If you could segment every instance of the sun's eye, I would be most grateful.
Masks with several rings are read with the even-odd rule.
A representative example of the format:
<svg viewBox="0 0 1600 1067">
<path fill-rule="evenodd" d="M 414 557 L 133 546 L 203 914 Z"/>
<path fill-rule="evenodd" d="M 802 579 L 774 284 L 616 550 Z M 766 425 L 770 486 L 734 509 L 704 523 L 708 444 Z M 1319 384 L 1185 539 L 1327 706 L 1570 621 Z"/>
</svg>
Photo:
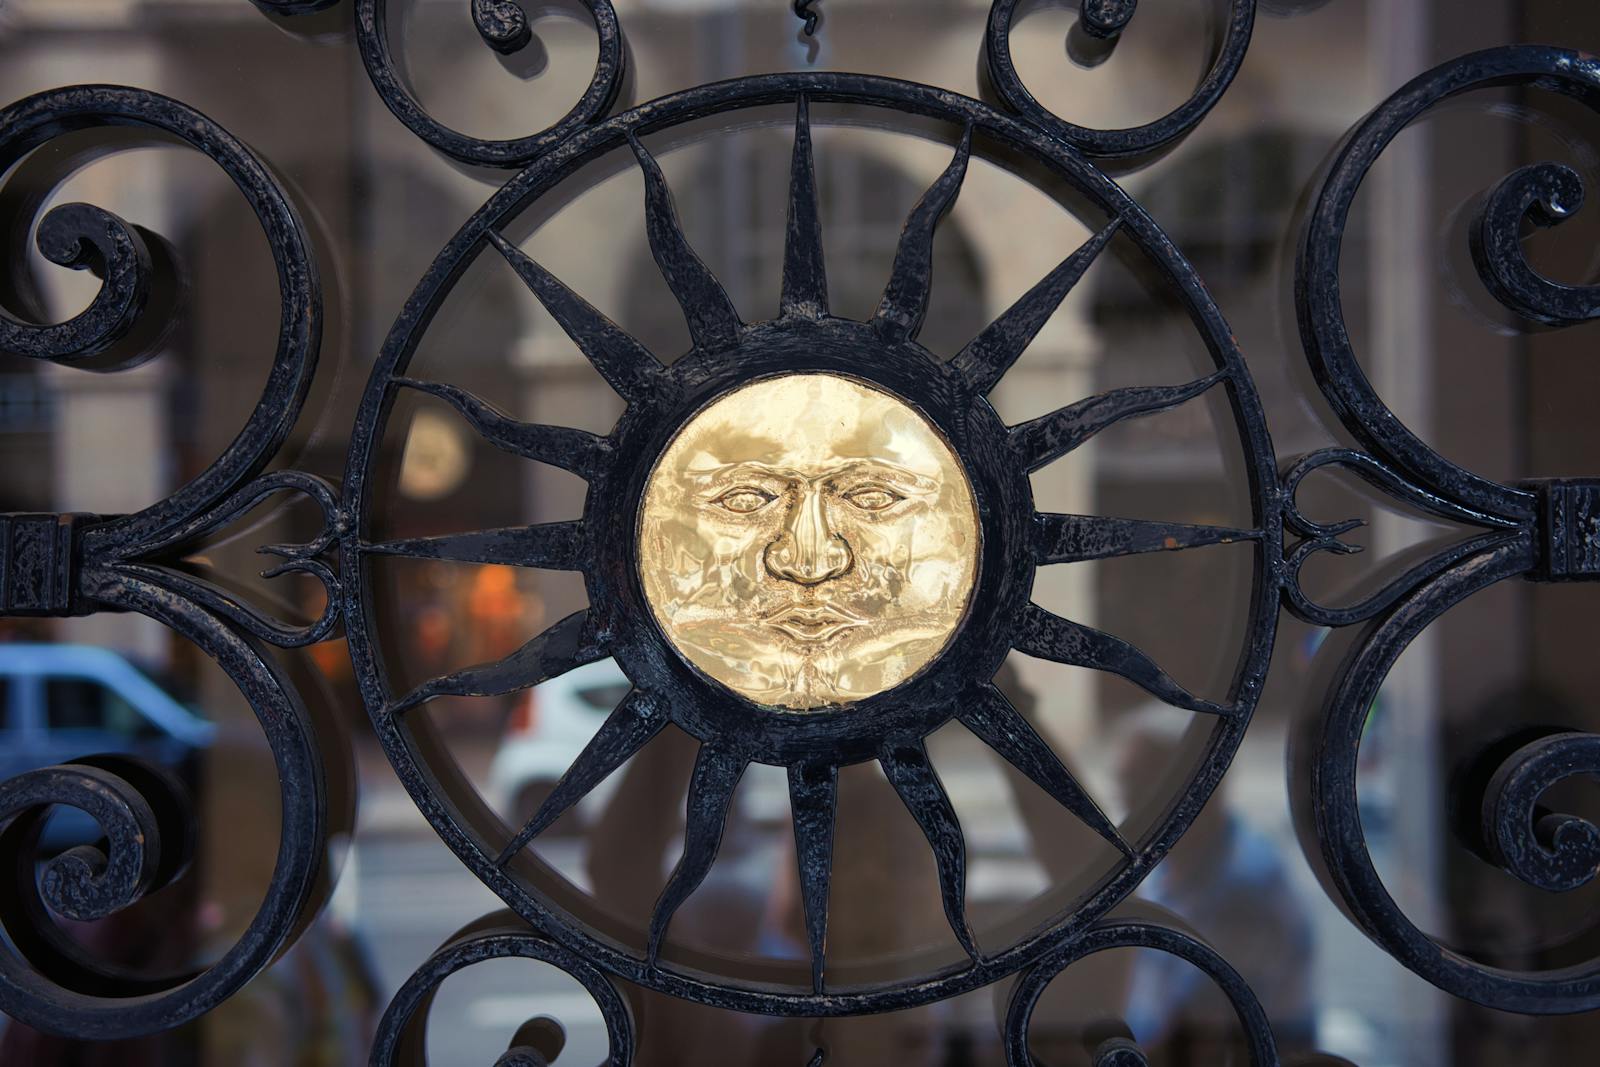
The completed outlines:
<svg viewBox="0 0 1600 1067">
<path fill-rule="evenodd" d="M 903 495 L 881 486 L 871 485 L 856 489 L 844 494 L 844 499 L 857 508 L 869 512 L 882 511 L 904 499 Z"/>
<path fill-rule="evenodd" d="M 737 486 L 720 495 L 712 503 L 736 514 L 748 514 L 760 510 L 776 499 L 775 495 L 753 486 Z"/>
</svg>

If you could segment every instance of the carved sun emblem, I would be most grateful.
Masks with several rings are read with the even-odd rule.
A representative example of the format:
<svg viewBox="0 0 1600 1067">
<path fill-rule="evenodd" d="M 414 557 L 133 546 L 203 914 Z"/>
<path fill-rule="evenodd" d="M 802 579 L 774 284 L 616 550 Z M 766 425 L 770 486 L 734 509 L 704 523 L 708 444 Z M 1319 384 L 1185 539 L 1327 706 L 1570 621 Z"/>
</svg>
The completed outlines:
<svg viewBox="0 0 1600 1067">
<path fill-rule="evenodd" d="M 972 490 L 950 446 L 918 412 L 888 393 L 848 378 L 826 374 L 792 374 L 757 382 L 727 393 L 691 418 L 665 449 L 649 477 L 639 525 L 639 566 L 646 597 L 662 629 L 685 658 L 709 676 L 757 703 L 800 710 L 847 703 L 887 690 L 916 673 L 945 647 L 962 617 L 974 586 L 979 535 Z"/>
</svg>

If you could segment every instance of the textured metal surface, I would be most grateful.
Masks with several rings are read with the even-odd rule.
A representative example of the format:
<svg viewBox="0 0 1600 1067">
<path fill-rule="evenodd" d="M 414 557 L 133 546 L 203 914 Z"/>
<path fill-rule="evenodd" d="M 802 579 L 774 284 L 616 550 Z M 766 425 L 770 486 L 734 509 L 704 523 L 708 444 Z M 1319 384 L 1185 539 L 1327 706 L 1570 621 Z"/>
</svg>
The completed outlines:
<svg viewBox="0 0 1600 1067">
<path fill-rule="evenodd" d="M 85 517 L 71 514 L 29 514 L 14 513 L 0 515 L 0 613 L 18 616 L 65 616 L 79 613 L 82 604 L 77 594 L 79 545 L 79 530 Z"/>
<path fill-rule="evenodd" d="M 0 851 L 11 889 L 0 897 L 0 1011 L 54 1032 L 101 1039 L 168 1029 L 214 1008 L 269 963 L 310 918 L 326 843 L 326 771 L 305 708 L 266 644 L 292 648 L 327 638 L 342 621 L 372 725 L 400 779 L 443 841 L 512 908 L 464 929 L 419 969 L 385 1013 L 372 1062 L 420 1063 L 432 994 L 447 975 L 486 958 L 545 960 L 578 979 L 602 1011 L 614 1064 L 630 1062 L 636 1036 L 617 979 L 714 1006 L 771 1014 L 827 1016 L 907 1008 L 1018 975 L 1003 1033 L 1010 1064 L 1027 1064 L 1030 1017 L 1045 985 L 1068 965 L 1103 949 L 1138 946 L 1182 957 L 1217 983 L 1236 1011 L 1256 1064 L 1277 1063 L 1270 1023 L 1237 971 L 1172 920 L 1104 916 L 1166 855 L 1215 788 L 1240 741 L 1263 685 L 1280 606 L 1317 625 L 1365 627 L 1331 688 L 1301 786 L 1333 889 L 1351 918 L 1395 959 L 1452 994 L 1507 1010 L 1546 1014 L 1600 1008 L 1600 961 L 1533 974 L 1490 968 L 1433 941 L 1407 918 L 1380 881 L 1363 838 L 1356 796 L 1357 750 L 1374 696 L 1395 661 L 1421 630 L 1470 595 L 1506 579 L 1573 582 L 1600 578 L 1600 481 L 1584 477 L 1505 485 L 1446 461 L 1395 418 L 1358 366 L 1344 322 L 1337 270 L 1350 208 L 1365 175 L 1404 126 L 1443 99 L 1484 86 L 1524 85 L 1600 102 L 1600 65 L 1582 53 L 1519 45 L 1458 58 L 1407 84 L 1355 130 L 1333 162 L 1304 229 L 1295 288 L 1302 338 L 1319 386 L 1357 443 L 1279 465 L 1238 346 L 1199 277 L 1148 215 L 1086 157 L 1143 157 L 1176 143 L 1217 103 L 1243 59 L 1255 16 L 1251 0 L 1228 1 L 1214 64 L 1188 102 L 1135 130 L 1087 130 L 1046 111 L 1019 81 L 1008 51 L 1015 0 L 996 0 L 984 40 L 991 87 L 1012 113 L 933 87 L 851 73 L 774 74 L 689 89 L 607 118 L 624 74 L 620 28 L 607 0 L 589 0 L 598 36 L 597 70 L 579 103 L 551 128 L 509 142 L 470 138 L 429 118 L 403 84 L 390 51 L 384 0 L 354 0 L 356 40 L 378 96 L 415 135 L 457 162 L 520 169 L 459 231 L 425 274 L 385 341 L 357 416 L 343 491 L 296 470 L 262 474 L 300 411 L 317 357 L 322 296 L 305 232 L 281 188 L 249 150 L 192 108 L 148 91 L 88 85 L 45 92 L 0 111 L 0 172 L 66 132 L 127 125 L 173 136 L 218 164 L 255 210 L 277 266 L 282 317 L 268 385 L 237 437 L 201 475 L 134 515 L 0 515 L 0 614 L 58 615 L 136 610 L 161 621 L 216 660 L 253 706 L 278 766 L 283 821 L 277 866 L 260 910 L 239 942 L 199 974 L 137 978 L 89 959 L 56 922 L 106 917 L 184 875 L 193 846 L 193 801 L 163 773 L 136 761 L 93 756 L 0 782 Z M 636 528 L 649 474 L 669 442 L 706 405 L 757 379 L 800 373 L 848 376 L 899 397 L 946 440 L 969 478 L 981 532 L 971 604 L 940 653 L 906 681 L 841 707 L 791 714 L 747 700 L 700 673 L 656 622 L 641 586 Z M 89 204 L 64 204 L 35 219 L 0 218 L 8 261 L 0 280 L 0 349 L 53 363 L 129 366 L 159 349 L 172 309 L 171 254 L 159 237 Z M 1116 866 L 1092 889 L 1013 944 L 984 944 L 966 921 L 966 840 L 923 739 L 956 720 L 1107 842 Z M 1248 628 L 1227 693 L 1215 700 L 1189 693 L 1138 648 L 1030 602 L 1036 567 L 1224 543 L 1250 544 L 1256 564 Z M 1145 262 L 1185 309 L 1215 367 L 1195 380 L 1102 393 L 1017 426 L 1004 426 L 985 397 L 1110 243 Z M 1174 785 L 1164 821 L 1129 840 L 990 679 L 1010 650 L 1117 674 L 1207 725 L 1199 767 Z M 461 387 L 408 376 L 408 361 L 462 272 L 480 254 L 504 259 L 628 406 L 610 433 L 521 423 Z M 933 241 L 973 159 L 1023 158 L 1082 198 L 1093 235 L 946 364 L 916 343 L 930 294 Z M 747 324 L 682 232 L 656 155 L 686 123 L 773 105 L 793 107 L 795 120 L 779 318 Z M 447 402 L 493 446 L 574 472 L 590 484 L 582 520 L 374 542 L 379 444 L 395 397 L 406 390 Z M 1252 526 L 1228 528 L 1036 512 L 1027 476 L 1119 422 L 1222 395 L 1243 445 Z M 406 713 L 441 694 L 505 694 L 612 655 L 635 685 L 525 826 L 503 827 L 418 745 Z M 506 658 L 390 691 L 368 588 L 372 560 L 389 555 L 580 571 L 593 607 L 558 622 Z M 876 759 L 928 843 L 947 920 L 966 961 L 911 960 L 913 977 L 876 981 L 828 964 L 826 949 L 839 767 Z M 571 896 L 544 892 L 553 877 L 525 847 L 670 722 L 698 740 L 682 854 L 645 928 L 608 926 Z M 951 161 L 908 215 L 880 303 L 865 323 L 830 314 L 810 131 L 812 106 L 834 103 L 936 121 L 953 145 Z M 693 350 L 669 365 L 578 296 L 506 236 L 521 213 L 582 166 L 611 152 L 640 169 L 649 247 L 688 324 Z M 735 786 L 752 761 L 787 768 L 809 960 L 758 966 L 673 944 L 670 921 L 713 866 Z M 1534 888 L 1559 893 L 1590 883 L 1600 865 L 1600 828 L 1540 803 L 1558 782 L 1600 775 L 1600 737 L 1558 729 L 1506 755 L 1486 780 L 1470 847 Z M 1312 522 L 1295 501 L 1304 478 L 1342 470 L 1407 504 L 1476 530 L 1348 607 L 1319 604 L 1300 587 L 1301 568 L 1317 552 L 1349 553 L 1353 522 Z M 1482 282 L 1505 307 L 1546 327 L 1586 322 L 1600 314 L 1595 287 L 1554 283 L 1526 262 L 1519 233 L 1571 217 L 1584 193 L 1576 171 L 1548 162 L 1519 169 L 1487 194 L 1469 239 Z M 174 563 L 187 548 L 277 493 L 309 499 L 324 519 L 312 541 L 261 549 L 324 586 L 329 604 L 311 623 L 283 623 Z M 31 235 L 49 263 L 93 272 L 102 284 L 87 308 L 64 323 L 48 322 L 20 251 Z M 37 862 L 43 815 L 57 803 L 88 811 L 106 832 L 102 845 Z M 527 9 L 513 0 L 463 0 L 484 45 L 510 55 L 531 43 Z M 1134 0 L 1083 0 L 1079 28 L 1105 48 L 1141 25 Z M 561 1049 L 560 1025 L 536 1018 L 518 1031 L 500 1064 L 547 1064 Z M 1133 1041 L 1115 1037 L 1093 1053 L 1099 1067 L 1146 1063 Z M 280 16 L 330 6 L 322 0 L 256 0 Z M 59 183 L 84 156 L 65 150 L 49 160 Z"/>
</svg>

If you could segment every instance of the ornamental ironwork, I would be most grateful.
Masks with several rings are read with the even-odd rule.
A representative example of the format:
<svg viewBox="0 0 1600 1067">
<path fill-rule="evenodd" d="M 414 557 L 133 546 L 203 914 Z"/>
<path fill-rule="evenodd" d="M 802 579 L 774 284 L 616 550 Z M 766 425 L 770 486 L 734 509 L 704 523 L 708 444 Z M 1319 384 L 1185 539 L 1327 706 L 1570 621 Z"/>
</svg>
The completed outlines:
<svg viewBox="0 0 1600 1067">
<path fill-rule="evenodd" d="M 1306 355 L 1321 391 L 1357 444 L 1279 463 L 1250 371 L 1222 313 L 1182 251 L 1097 162 L 1153 155 L 1194 129 L 1226 91 L 1247 52 L 1256 3 L 1231 0 L 1215 62 L 1183 106 L 1137 129 L 1093 130 L 1059 119 L 1030 94 L 1009 55 L 1015 0 L 995 0 L 983 44 L 994 104 L 917 83 L 852 73 L 773 73 L 691 88 L 613 114 L 625 68 L 620 25 L 608 0 L 585 0 L 599 41 L 594 74 L 579 102 L 550 128 L 507 141 L 469 137 L 428 115 L 404 85 L 388 43 L 386 0 L 352 0 L 356 37 L 373 89 L 410 132 L 456 162 L 515 171 L 440 251 L 391 327 L 362 396 L 341 487 L 291 469 L 264 473 L 306 401 L 322 328 L 322 292 L 309 239 L 282 184 L 250 150 L 190 106 L 149 91 L 91 84 L 39 93 L 0 111 L 0 173 L 71 131 L 125 125 L 179 139 L 222 168 L 254 210 L 278 268 L 280 335 L 267 387 L 231 445 L 189 484 L 137 514 L 0 515 L 0 613 L 53 616 L 132 610 L 158 620 L 215 658 L 249 701 L 271 746 L 281 783 L 282 839 L 270 889 L 241 940 L 201 973 L 137 979 L 86 956 L 55 920 L 106 917 L 182 876 L 193 844 L 191 800 L 171 777 L 133 759 L 90 757 L 0 782 L 0 826 L 11 891 L 0 895 L 0 1011 L 44 1030 L 101 1040 L 149 1033 L 191 1021 L 227 999 L 291 943 L 318 907 L 328 831 L 326 768 L 300 694 L 265 646 L 302 647 L 343 629 L 367 714 L 396 775 L 441 839 L 508 907 L 452 938 L 402 988 L 382 1021 L 372 1063 L 417 1062 L 431 993 L 447 975 L 487 958 L 538 958 L 574 976 L 601 1009 L 614 1064 L 628 1063 L 640 1038 L 617 980 L 701 1003 L 768 1015 L 837 1016 L 916 1006 L 1015 977 L 1002 1037 L 1009 1064 L 1028 1065 L 1028 1025 L 1044 984 L 1083 956 L 1123 946 L 1153 949 L 1191 962 L 1227 994 L 1258 1064 L 1278 1062 L 1270 1021 L 1235 969 L 1199 938 L 1165 919 L 1111 914 L 1180 840 L 1238 751 L 1264 685 L 1281 608 L 1317 625 L 1365 627 L 1329 691 L 1309 769 L 1310 814 L 1333 887 L 1350 918 L 1400 963 L 1458 998 L 1530 1015 L 1600 1008 L 1600 962 L 1540 973 L 1493 969 L 1432 940 L 1403 912 L 1377 876 L 1356 809 L 1356 758 L 1369 707 L 1397 658 L 1424 627 L 1471 594 L 1506 579 L 1572 582 L 1600 578 L 1600 479 L 1504 484 L 1445 460 L 1392 413 L 1357 363 L 1340 302 L 1339 256 L 1352 202 L 1364 178 L 1399 131 L 1443 99 L 1484 86 L 1529 85 L 1600 103 L 1600 59 L 1552 47 L 1508 46 L 1451 60 L 1401 88 L 1351 133 L 1317 193 L 1300 244 L 1295 297 Z M 1015 939 L 979 940 L 966 919 L 967 841 L 924 745 L 929 734 L 957 722 L 1108 843 L 1114 861 L 1092 886 Z M 1194 696 L 1138 647 L 1032 601 L 1037 567 L 1227 543 L 1250 547 L 1250 616 L 1221 699 Z M 987 398 L 1092 263 L 1115 242 L 1171 291 L 1213 363 L 1199 378 L 1102 392 L 1021 424 L 1006 425 Z M 452 288 L 479 257 L 503 259 L 627 406 L 608 433 L 516 421 L 467 389 L 413 376 L 409 364 Z M 1162 818 L 1133 838 L 1109 818 L 992 679 L 1011 650 L 1116 675 L 1207 726 L 1202 758 L 1172 786 Z M 1210 395 L 1223 397 L 1238 442 L 1252 519 L 1240 529 L 1039 510 L 1028 477 L 1110 427 Z M 697 740 L 681 855 L 643 930 L 619 929 L 548 889 L 548 871 L 527 846 L 670 722 Z M 416 734 L 416 708 L 439 696 L 509 694 L 610 656 L 633 686 L 525 825 L 483 818 Z M 383 488 L 376 467 L 394 403 L 412 393 L 450 405 L 493 447 L 567 470 L 588 483 L 580 519 L 396 541 L 374 533 Z M 891 980 L 828 961 L 827 932 L 839 769 L 875 760 L 926 838 L 960 964 L 930 954 Z M 934 238 L 976 155 L 1070 189 L 1092 234 L 947 362 L 917 343 L 929 307 Z M 579 572 L 590 602 L 501 660 L 393 688 L 372 590 L 374 563 L 395 556 Z M 775 106 L 793 116 L 779 315 L 747 323 L 685 235 L 656 154 L 693 121 L 768 122 Z M 943 132 L 951 159 L 907 217 L 876 310 L 863 322 L 830 311 L 811 134 L 814 117 L 839 104 Z M 752 978 L 728 959 L 668 944 L 670 923 L 715 861 L 735 787 L 752 762 L 786 769 L 809 959 Z M 584 166 L 609 158 L 642 174 L 647 244 L 690 329 L 688 353 L 651 352 L 520 247 L 518 219 Z M 0 349 L 50 363 L 132 363 L 160 343 L 174 308 L 162 239 L 91 204 L 65 204 L 37 219 L 36 244 L 50 261 L 100 278 L 94 301 L 66 323 L 42 321 L 19 278 L 0 322 Z M 1522 882 L 1555 893 L 1588 883 L 1600 867 L 1600 829 L 1540 805 L 1557 781 L 1600 772 L 1600 738 L 1563 731 L 1534 739 L 1502 760 L 1481 801 L 1481 850 Z M 1303 479 L 1339 468 L 1412 507 L 1480 531 L 1421 561 L 1356 605 L 1328 607 L 1302 587 L 1301 568 L 1318 553 L 1349 553 L 1355 521 L 1316 523 L 1296 503 Z M 1522 254 L 1521 227 L 1558 225 L 1582 204 L 1582 181 L 1571 168 L 1549 162 L 1518 169 L 1486 197 L 1469 250 L 1489 293 L 1518 315 L 1555 328 L 1600 317 L 1600 291 L 1542 277 Z M 315 622 L 288 625 L 175 564 L 185 550 L 279 493 L 311 501 L 324 521 L 312 541 L 261 548 L 278 561 L 266 574 L 310 574 L 329 594 Z M 104 842 L 40 861 L 40 831 L 54 805 L 82 808 L 102 826 Z M 528 17 L 518 3 L 471 0 L 470 14 L 485 44 L 507 54 L 528 45 Z M 1083 0 L 1080 30 L 1103 44 L 1131 30 L 1135 3 Z M 560 1040 L 533 1026 L 500 1063 L 547 1063 Z M 1102 1065 L 1145 1062 L 1137 1046 L 1115 1037 L 1095 1053 Z M 326 8 L 327 0 L 255 0 L 281 15 Z M 809 35 L 820 11 L 794 3 Z M 15 237 L 36 220 L 5 220 Z"/>
</svg>

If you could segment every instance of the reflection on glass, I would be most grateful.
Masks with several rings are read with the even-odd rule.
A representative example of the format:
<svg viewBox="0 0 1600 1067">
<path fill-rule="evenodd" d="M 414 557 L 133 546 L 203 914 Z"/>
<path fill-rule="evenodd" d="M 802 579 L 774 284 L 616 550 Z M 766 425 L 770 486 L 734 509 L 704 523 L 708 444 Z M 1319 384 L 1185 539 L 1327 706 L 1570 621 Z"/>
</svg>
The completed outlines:
<svg viewBox="0 0 1600 1067">
<path fill-rule="evenodd" d="M 822 374 L 795 374 L 759 381 L 722 396 L 686 423 L 664 451 L 648 481 L 641 515 L 639 563 L 644 591 L 659 624 L 681 653 L 701 671 L 757 703 L 799 709 L 846 703 L 887 690 L 917 672 L 944 648 L 966 609 L 977 569 L 978 530 L 971 488 L 950 446 L 922 416 L 896 397 L 851 379 Z"/>
</svg>

